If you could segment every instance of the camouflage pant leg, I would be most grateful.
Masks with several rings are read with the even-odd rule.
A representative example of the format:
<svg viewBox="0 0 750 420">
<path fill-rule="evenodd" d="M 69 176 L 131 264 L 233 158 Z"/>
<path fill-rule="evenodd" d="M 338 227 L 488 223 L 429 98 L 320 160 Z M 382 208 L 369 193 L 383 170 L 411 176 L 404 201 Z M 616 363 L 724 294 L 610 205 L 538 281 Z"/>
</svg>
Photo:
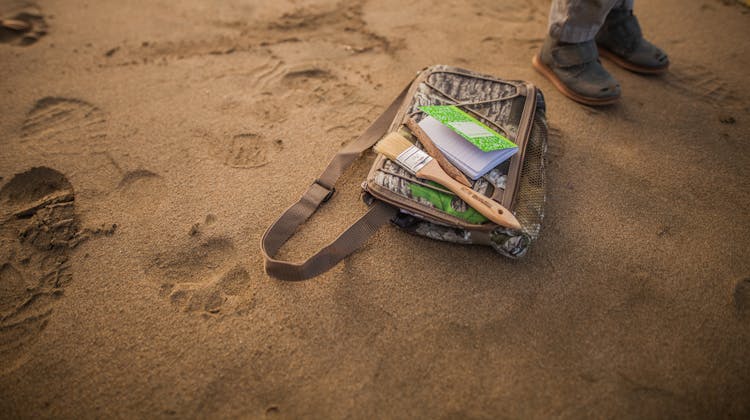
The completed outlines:
<svg viewBox="0 0 750 420">
<path fill-rule="evenodd" d="M 564 42 L 578 43 L 588 41 L 595 37 L 610 10 L 614 8 L 624 8 L 632 10 L 633 6 L 633 0 L 553 0 L 549 16 L 549 35 Z"/>
</svg>

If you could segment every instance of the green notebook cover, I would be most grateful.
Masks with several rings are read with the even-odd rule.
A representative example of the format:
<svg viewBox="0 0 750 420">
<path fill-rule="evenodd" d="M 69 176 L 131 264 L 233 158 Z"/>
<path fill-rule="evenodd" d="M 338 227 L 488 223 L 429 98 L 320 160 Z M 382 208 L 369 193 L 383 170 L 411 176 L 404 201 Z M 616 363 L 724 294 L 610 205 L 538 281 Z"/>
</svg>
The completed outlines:
<svg viewBox="0 0 750 420">
<path fill-rule="evenodd" d="M 515 148 L 517 145 L 465 112 L 453 105 L 440 105 L 438 106 L 422 106 L 420 109 L 457 133 L 481 150 L 485 152 L 504 149 Z"/>
<path fill-rule="evenodd" d="M 474 224 L 483 224 L 489 220 L 469 205 L 465 211 L 458 211 L 453 207 L 454 197 L 453 195 L 429 188 L 418 184 L 410 183 L 409 186 L 413 197 L 418 198 L 423 198 L 431 203 L 437 208 L 451 215 L 467 221 Z M 430 184 L 443 187 L 434 182 L 429 181 Z"/>
</svg>

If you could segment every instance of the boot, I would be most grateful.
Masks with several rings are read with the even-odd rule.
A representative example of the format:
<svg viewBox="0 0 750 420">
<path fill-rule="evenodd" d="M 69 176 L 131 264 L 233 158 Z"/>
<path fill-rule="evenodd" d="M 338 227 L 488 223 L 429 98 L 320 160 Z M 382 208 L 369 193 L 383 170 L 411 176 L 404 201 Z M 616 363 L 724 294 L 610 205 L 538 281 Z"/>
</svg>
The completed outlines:
<svg viewBox="0 0 750 420">
<path fill-rule="evenodd" d="M 535 69 L 550 80 L 560 92 L 572 99 L 583 104 L 595 106 L 612 104 L 617 101 L 621 94 L 620 84 L 601 66 L 596 45 L 594 40 L 576 44 L 563 43 L 548 35 L 540 53 L 533 58 L 532 62 Z"/>
<path fill-rule="evenodd" d="M 643 38 L 640 26 L 637 19 L 629 9 L 613 9 L 608 15 L 602 27 L 596 37 L 596 42 L 599 48 L 600 55 L 620 66 L 631 71 L 644 74 L 658 74 L 667 71 L 669 64 L 669 59 L 663 51 Z"/>
</svg>

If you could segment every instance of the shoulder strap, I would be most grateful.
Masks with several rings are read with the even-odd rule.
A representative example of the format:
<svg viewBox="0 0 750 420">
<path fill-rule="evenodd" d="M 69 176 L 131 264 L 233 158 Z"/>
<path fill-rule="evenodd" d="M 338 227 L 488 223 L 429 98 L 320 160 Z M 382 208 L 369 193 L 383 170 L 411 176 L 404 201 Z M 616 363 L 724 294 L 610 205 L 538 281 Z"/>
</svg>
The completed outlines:
<svg viewBox="0 0 750 420">
<path fill-rule="evenodd" d="M 265 270 L 271 276 L 282 280 L 295 281 L 309 279 L 325 272 L 359 248 L 376 232 L 378 228 L 393 218 L 399 210 L 378 200 L 368 212 L 348 228 L 335 240 L 302 263 L 285 262 L 274 258 L 284 243 L 288 241 L 302 224 L 324 203 L 330 199 L 335 191 L 334 185 L 343 172 L 366 150 L 374 145 L 389 128 L 408 92 L 411 82 L 378 118 L 368 127 L 362 135 L 339 151 L 333 158 L 319 178 L 315 180 L 299 200 L 285 211 L 264 233 L 261 240 L 261 250 L 265 260 Z"/>
</svg>

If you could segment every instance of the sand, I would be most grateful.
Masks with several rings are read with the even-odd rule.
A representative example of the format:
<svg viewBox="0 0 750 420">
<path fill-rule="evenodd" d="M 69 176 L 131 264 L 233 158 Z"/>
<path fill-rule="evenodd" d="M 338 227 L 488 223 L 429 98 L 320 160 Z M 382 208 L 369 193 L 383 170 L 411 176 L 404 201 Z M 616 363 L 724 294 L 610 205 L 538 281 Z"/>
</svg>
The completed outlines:
<svg viewBox="0 0 750 420">
<path fill-rule="evenodd" d="M 624 88 L 621 103 L 601 110 L 571 103 L 531 68 L 530 60 L 544 38 L 548 1 L 380 1 L 131 1 L 127 2 L 41 1 L 36 5 L 3 0 L 0 12 L 5 18 L 21 15 L 33 25 L 28 37 L 0 37 L 0 417 L 137 417 L 430 418 L 745 417 L 750 415 L 750 88 L 750 9 L 730 1 L 638 1 L 635 8 L 647 36 L 670 53 L 673 69 L 664 77 L 641 77 L 604 62 Z M 258 242 L 264 229 L 305 190 L 334 154 L 372 121 L 419 69 L 438 62 L 535 83 L 546 93 L 550 126 L 547 213 L 541 237 L 524 260 L 512 262 L 485 248 L 439 243 L 385 226 L 365 247 L 321 277 L 301 283 L 280 282 L 264 275 Z M 369 152 L 341 179 L 337 194 L 283 250 L 283 257 L 297 260 L 309 256 L 365 211 L 359 189 L 373 156 Z"/>
</svg>

